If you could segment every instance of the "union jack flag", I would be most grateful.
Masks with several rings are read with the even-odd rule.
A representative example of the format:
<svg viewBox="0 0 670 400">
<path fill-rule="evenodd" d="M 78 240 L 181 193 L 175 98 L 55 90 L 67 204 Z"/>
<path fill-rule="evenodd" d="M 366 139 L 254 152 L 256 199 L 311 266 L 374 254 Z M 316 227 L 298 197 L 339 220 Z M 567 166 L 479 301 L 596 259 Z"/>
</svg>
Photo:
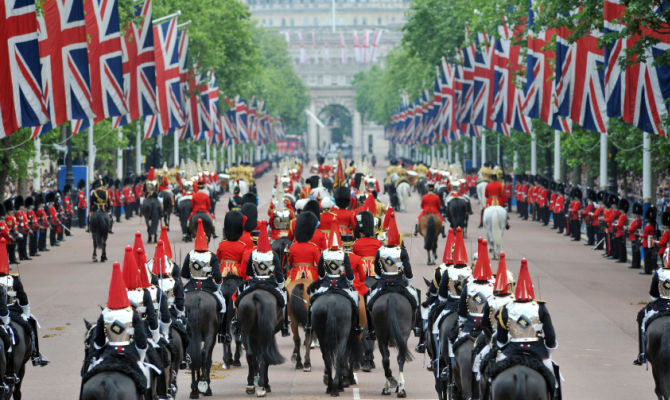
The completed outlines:
<svg viewBox="0 0 670 400">
<path fill-rule="evenodd" d="M 607 115 L 611 117 L 621 117 L 623 121 L 627 122 L 647 132 L 666 135 L 663 122 L 668 112 L 666 101 L 670 98 L 670 80 L 666 78 L 670 75 L 670 66 L 665 65 L 653 66 L 654 60 L 657 56 L 670 50 L 670 35 L 653 32 L 646 30 L 645 34 L 661 40 L 646 52 L 646 62 L 621 67 L 620 60 L 625 57 L 626 50 L 632 48 L 640 40 L 639 36 L 618 39 L 609 47 L 605 49 L 606 68 L 605 75 L 605 96 L 607 103 Z M 625 11 L 626 7 L 620 0 L 605 0 L 604 6 L 605 24 L 605 32 L 620 31 L 624 28 L 617 20 Z M 667 32 L 669 27 L 665 26 L 662 31 Z"/>
<path fill-rule="evenodd" d="M 472 120 L 472 110 L 474 99 L 474 77 L 475 73 L 474 58 L 474 50 L 473 46 L 469 46 L 462 50 L 459 49 L 459 55 L 462 61 L 461 87 L 461 101 L 459 107 L 459 125 L 469 124 Z M 465 130 L 463 125 L 460 130 Z"/>
<path fill-rule="evenodd" d="M 245 101 L 236 96 L 235 101 L 235 128 L 239 142 L 244 143 L 248 143 L 250 140 L 248 135 L 247 120 L 247 106 Z"/>
<path fill-rule="evenodd" d="M 20 127 L 29 126 L 38 126 L 48 122 L 48 114 L 42 91 L 42 79 L 40 65 L 37 25 L 34 0 L 5 0 L 4 6 L 0 6 L 0 35 L 0 52 L 3 60 L 0 64 L 0 79 L 4 82 L 0 91 L 0 138 L 10 135 Z"/>
<path fill-rule="evenodd" d="M 471 46 L 474 57 L 474 75 L 473 98 L 472 113 L 470 122 L 475 125 L 490 128 L 494 128 L 490 117 L 489 108 L 493 101 L 494 83 L 494 72 L 492 63 L 493 59 L 494 45 L 492 38 L 485 34 L 477 34 L 477 40 Z"/>
<path fill-rule="evenodd" d="M 182 104 L 180 87 L 179 48 L 178 43 L 177 18 L 175 17 L 158 25 L 153 27 L 155 37 L 157 41 L 154 50 L 154 54 L 156 66 L 157 107 L 160 115 L 159 122 L 160 132 L 164 135 L 173 129 L 184 126 L 184 116 L 182 110 Z"/>
<path fill-rule="evenodd" d="M 530 133 L 531 125 L 530 118 L 523 114 L 522 110 L 524 99 L 524 91 L 518 86 L 526 86 L 517 84 L 516 80 L 524 78 L 518 73 L 522 72 L 524 63 L 521 53 L 521 47 L 512 43 L 514 36 L 518 37 L 525 28 L 525 26 L 518 26 L 515 32 L 511 32 L 507 25 L 500 26 L 500 39 L 497 40 L 496 49 L 497 47 L 496 55 L 499 59 L 497 65 L 499 69 L 501 80 L 497 95 L 501 95 L 502 99 L 497 98 L 494 102 L 496 106 L 501 105 L 501 112 L 496 121 L 502 123 L 497 126 L 497 131 L 509 136 L 509 128 L 526 133 Z M 501 114 L 505 117 L 500 119 Z"/>
<path fill-rule="evenodd" d="M 570 44 L 567 39 L 570 33 L 566 28 L 559 28 L 557 32 L 555 85 L 555 102 L 557 106 L 559 115 L 570 118 L 586 129 L 601 133 L 607 133 L 607 107 L 604 94 L 604 51 L 598 47 L 598 38 L 594 33 L 581 37 L 574 43 Z"/>
<path fill-rule="evenodd" d="M 130 22 L 121 43 L 122 47 L 124 84 L 124 97 L 128 112 L 121 117 L 113 118 L 114 128 L 125 125 L 143 116 L 157 114 L 156 99 L 156 83 L 152 15 L 152 0 L 146 0 L 142 4 L 135 5 L 135 15 L 141 17 L 142 25 L 140 26 Z"/>
<path fill-rule="evenodd" d="M 200 84 L 196 71 L 191 71 L 189 74 L 187 84 L 187 88 L 184 94 L 184 101 L 183 106 L 185 113 L 185 123 L 181 130 L 180 139 L 193 138 L 193 140 L 199 140 L 202 131 L 199 113 L 199 108 L 201 107 Z"/>
<path fill-rule="evenodd" d="M 144 137 L 145 140 L 154 137 L 158 137 L 161 133 L 160 134 L 159 121 L 160 117 L 157 113 L 152 115 L 144 116 L 144 123 L 143 127 Z"/>
<path fill-rule="evenodd" d="M 440 77 L 440 88 L 442 100 L 442 106 L 440 110 L 439 134 L 443 143 L 449 143 L 457 132 L 457 127 L 455 115 L 457 111 L 455 79 L 455 68 L 446 62 L 444 56 L 441 60 L 441 68 L 439 69 Z"/>
<path fill-rule="evenodd" d="M 35 131 L 33 135 L 38 135 L 70 120 L 77 119 L 92 119 L 96 117 L 92 109 L 92 101 L 86 31 L 86 27 L 82 0 L 48 0 L 43 3 L 43 15 L 38 17 L 39 31 L 39 49 L 41 57 L 43 95 L 49 111 L 50 121 Z"/>
<path fill-rule="evenodd" d="M 220 136 L 222 132 L 222 127 L 221 120 L 219 117 L 219 92 L 217 80 L 212 69 L 209 70 L 207 78 L 208 82 L 207 102 L 207 106 L 209 117 L 211 124 L 210 130 L 212 131 L 214 135 Z"/>
</svg>

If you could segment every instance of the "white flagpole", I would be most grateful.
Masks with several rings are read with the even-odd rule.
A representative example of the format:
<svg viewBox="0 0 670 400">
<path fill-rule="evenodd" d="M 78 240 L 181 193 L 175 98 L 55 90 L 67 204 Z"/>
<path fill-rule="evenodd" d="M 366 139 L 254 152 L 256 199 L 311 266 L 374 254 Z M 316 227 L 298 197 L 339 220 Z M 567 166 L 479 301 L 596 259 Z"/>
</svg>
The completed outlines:
<svg viewBox="0 0 670 400">
<path fill-rule="evenodd" d="M 87 145 L 88 153 L 88 181 L 92 181 L 94 177 L 95 154 L 94 141 L 94 132 L 93 125 L 92 120 L 88 129 Z"/>
<path fill-rule="evenodd" d="M 650 133 L 648 132 L 643 132 L 643 158 L 642 179 L 643 177 L 642 193 L 643 203 L 651 203 L 652 199 L 651 180 L 651 169 L 650 146 L 651 146 Z"/>
<path fill-rule="evenodd" d="M 38 136 L 34 141 L 35 147 L 35 154 L 33 164 L 34 171 L 35 175 L 33 179 L 33 191 L 40 192 L 41 186 L 41 170 L 40 166 L 41 160 L 41 140 Z"/>
<path fill-rule="evenodd" d="M 181 15 L 181 11 L 179 10 L 176 12 L 171 14 L 152 20 L 152 24 L 156 24 L 161 22 Z"/>
<path fill-rule="evenodd" d="M 173 130 L 173 145 L 174 149 L 173 154 L 173 163 L 175 167 L 179 167 L 179 156 L 180 158 L 179 149 L 179 136 L 177 130 Z"/>
<path fill-rule="evenodd" d="M 123 175 L 123 151 L 121 147 L 122 146 L 118 146 L 117 151 L 117 161 L 116 170 L 117 177 L 118 179 L 122 179 Z M 117 136 L 120 142 L 122 138 L 122 131 L 120 126 L 118 129 L 117 127 Z"/>
<path fill-rule="evenodd" d="M 600 186 L 600 190 L 604 190 L 607 188 L 608 178 L 607 158 L 608 154 L 608 149 L 607 151 L 608 143 L 608 134 L 601 134 L 600 141 L 600 174 L 599 180 Z"/>
<path fill-rule="evenodd" d="M 560 139 L 560 131 L 555 129 L 554 136 L 554 165 L 553 178 L 557 183 L 560 179 L 560 173 L 561 175 L 560 166 L 561 162 L 560 157 L 560 151 L 561 146 Z"/>
<path fill-rule="evenodd" d="M 138 177 L 141 173 L 141 158 L 142 130 L 141 123 L 142 119 L 141 118 L 136 121 L 137 129 L 136 135 L 135 154 L 135 172 Z"/>
</svg>

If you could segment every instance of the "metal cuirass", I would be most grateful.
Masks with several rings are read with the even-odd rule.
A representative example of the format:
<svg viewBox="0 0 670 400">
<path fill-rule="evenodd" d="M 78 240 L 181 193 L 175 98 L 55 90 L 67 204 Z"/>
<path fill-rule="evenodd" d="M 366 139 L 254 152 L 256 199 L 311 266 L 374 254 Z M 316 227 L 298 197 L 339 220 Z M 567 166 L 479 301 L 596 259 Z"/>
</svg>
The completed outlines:
<svg viewBox="0 0 670 400">
<path fill-rule="evenodd" d="M 454 299 L 460 298 L 461 291 L 466 280 L 472 275 L 472 271 L 471 267 L 467 266 L 458 268 L 454 265 L 447 267 L 448 285 L 448 292 L 450 297 Z"/>
<path fill-rule="evenodd" d="M 512 295 L 500 296 L 494 296 L 489 297 L 488 301 L 489 309 L 489 319 L 494 332 L 497 328 L 497 321 L 496 317 L 498 312 L 506 305 L 514 300 L 514 298 Z"/>
<path fill-rule="evenodd" d="M 291 220 L 290 215 L 290 211 L 286 210 L 276 211 L 275 210 L 273 218 L 273 224 L 275 229 L 284 231 L 289 229 Z"/>
<path fill-rule="evenodd" d="M 325 271 L 328 277 L 335 278 L 342 276 L 344 272 L 344 257 L 345 253 L 340 250 L 331 251 L 333 250 L 327 250 L 322 253 Z"/>
<path fill-rule="evenodd" d="M 175 279 L 170 276 L 166 277 L 158 280 L 158 285 L 159 287 L 167 297 L 168 305 L 169 307 L 174 303 L 175 299 L 175 295 L 174 291 L 176 282 Z"/>
<path fill-rule="evenodd" d="M 489 282 L 483 283 L 473 282 L 469 282 L 467 286 L 467 291 L 466 304 L 468 313 L 472 316 L 477 317 L 483 316 L 483 312 L 487 301 L 493 294 L 493 284 Z"/>
<path fill-rule="evenodd" d="M 136 289 L 127 291 L 127 295 L 130 303 L 132 307 L 136 309 L 140 315 L 144 314 L 146 310 L 144 303 L 144 294 L 143 289 L 138 288 Z"/>
<path fill-rule="evenodd" d="M 105 334 L 111 346 L 124 346 L 130 344 L 134 334 L 134 330 L 132 321 L 133 317 L 133 313 L 132 308 L 128 307 L 120 310 L 112 310 L 105 308 L 102 313 L 104 322 Z"/>
<path fill-rule="evenodd" d="M 535 301 L 519 303 L 513 302 L 506 305 L 508 316 L 506 323 L 510 336 L 511 342 L 530 342 L 539 340 L 542 336 L 543 332 L 543 327 L 539 317 L 539 304 Z"/>
<path fill-rule="evenodd" d="M 382 273 L 386 275 L 397 275 L 403 272 L 403 264 L 401 258 L 401 247 L 383 247 L 379 249 L 379 258 L 381 265 Z"/>
<path fill-rule="evenodd" d="M 0 286 L 3 286 L 5 288 L 7 295 L 7 306 L 13 305 L 17 300 L 16 295 L 17 295 L 16 291 L 14 287 L 14 277 L 11 275 L 6 275 L 1 277 L 0 278 Z"/>
<path fill-rule="evenodd" d="M 191 276 L 193 279 L 204 280 L 210 278 L 212 270 L 211 263 L 211 251 L 203 252 L 189 251 L 189 267 Z"/>
<path fill-rule="evenodd" d="M 272 251 L 264 253 L 254 250 L 251 257 L 252 259 L 252 268 L 255 276 L 261 278 L 266 278 L 270 277 L 273 273 L 275 267 L 274 264 L 274 254 Z"/>
<path fill-rule="evenodd" d="M 659 280 L 658 286 L 660 298 L 666 299 L 670 299 L 670 269 L 662 268 L 657 271 Z"/>
</svg>

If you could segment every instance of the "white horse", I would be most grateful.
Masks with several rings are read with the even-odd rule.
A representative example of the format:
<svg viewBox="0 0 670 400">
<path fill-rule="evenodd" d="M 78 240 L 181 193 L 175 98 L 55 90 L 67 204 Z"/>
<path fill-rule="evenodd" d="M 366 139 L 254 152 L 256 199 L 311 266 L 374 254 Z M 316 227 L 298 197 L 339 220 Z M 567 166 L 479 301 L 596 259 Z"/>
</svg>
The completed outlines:
<svg viewBox="0 0 670 400">
<path fill-rule="evenodd" d="M 244 196 L 245 194 L 249 192 L 249 186 L 247 182 L 243 179 L 233 179 L 231 185 L 231 192 L 233 191 L 235 187 L 239 187 L 240 191 L 240 196 Z"/>
<path fill-rule="evenodd" d="M 506 227 L 507 219 L 507 213 L 504 207 L 498 206 L 489 206 L 484 211 L 483 218 L 483 222 L 487 235 L 487 240 L 493 253 L 493 259 L 497 259 L 503 244 L 503 235 Z"/>
<path fill-rule="evenodd" d="M 489 182 L 483 181 L 476 184 L 476 190 L 477 196 L 480 206 L 482 206 L 483 207 L 486 203 L 485 190 L 488 183 Z"/>
</svg>

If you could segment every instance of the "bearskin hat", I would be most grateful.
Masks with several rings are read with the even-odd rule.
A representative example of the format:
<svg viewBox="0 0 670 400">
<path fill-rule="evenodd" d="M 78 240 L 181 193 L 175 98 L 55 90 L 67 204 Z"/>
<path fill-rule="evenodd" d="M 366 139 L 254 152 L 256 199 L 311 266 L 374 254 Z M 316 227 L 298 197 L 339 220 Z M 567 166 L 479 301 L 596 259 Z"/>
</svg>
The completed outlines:
<svg viewBox="0 0 670 400">
<path fill-rule="evenodd" d="M 117 189 L 121 187 L 121 181 L 118 179 L 117 178 L 114 182 L 115 189 L 116 187 Z"/>
<path fill-rule="evenodd" d="M 45 197 L 45 201 L 48 203 L 51 202 L 55 202 L 56 198 L 55 193 L 55 191 L 50 191 L 49 193 L 48 191 Z"/>
<path fill-rule="evenodd" d="M 661 218 L 663 226 L 670 226 L 670 212 L 666 211 L 664 211 Z"/>
<path fill-rule="evenodd" d="M 652 205 L 648 207 L 645 213 L 645 219 L 651 222 L 655 222 L 656 220 L 657 215 L 657 211 L 656 207 Z M 665 218 L 665 214 L 664 212 L 664 216 Z M 663 223 L 665 224 L 665 220 Z"/>
<path fill-rule="evenodd" d="M 86 183 L 84 179 L 80 179 L 77 184 L 77 188 L 80 189 L 84 189 L 86 185 Z"/>
<path fill-rule="evenodd" d="M 243 215 L 238 211 L 230 211 L 225 215 L 224 222 L 224 227 L 223 229 L 226 240 L 233 241 L 237 241 L 241 236 L 243 232 Z"/>
<path fill-rule="evenodd" d="M 630 206 L 630 205 L 629 201 L 625 198 L 622 198 L 619 200 L 618 207 L 622 212 L 627 213 L 628 213 Z"/>
<path fill-rule="evenodd" d="M 9 212 L 14 210 L 13 201 L 12 199 L 6 199 L 3 204 L 6 212 Z"/>
<path fill-rule="evenodd" d="M 368 211 L 360 211 L 356 216 L 355 237 L 374 237 L 374 217 L 372 213 Z"/>
<path fill-rule="evenodd" d="M 6 211 L 2 203 L 0 203 L 0 218 L 5 217 L 6 215 Z"/>
<path fill-rule="evenodd" d="M 29 208 L 33 206 L 34 205 L 34 201 L 33 197 L 29 196 L 27 198 L 26 196 L 25 202 L 24 204 L 26 208 Z"/>
<path fill-rule="evenodd" d="M 552 180 L 549 187 L 551 191 L 553 191 L 557 190 L 557 184 L 556 182 Z"/>
<path fill-rule="evenodd" d="M 571 190 L 570 195 L 571 197 L 575 197 L 578 198 L 579 201 L 582 201 L 582 192 L 580 188 L 576 187 L 575 187 Z"/>
<path fill-rule="evenodd" d="M 589 188 L 587 194 L 589 200 L 592 201 L 597 201 L 597 194 L 594 189 Z"/>
<path fill-rule="evenodd" d="M 42 194 L 40 193 L 36 193 L 34 196 L 34 203 L 35 207 L 38 207 L 43 204 L 44 200 Z"/>
<path fill-rule="evenodd" d="M 336 189 L 334 194 L 335 202 L 338 208 L 342 209 L 346 209 L 350 202 L 350 191 L 348 187 L 342 186 Z"/>
<path fill-rule="evenodd" d="M 258 214 L 257 208 L 255 204 L 245 203 L 242 207 L 242 214 L 247 217 L 246 221 L 243 228 L 246 231 L 250 232 L 256 229 L 257 224 Z"/>
<path fill-rule="evenodd" d="M 607 203 L 607 192 L 605 191 L 599 191 L 596 196 L 597 197 L 597 201 L 600 202 Z"/>
<path fill-rule="evenodd" d="M 321 212 L 321 208 L 319 202 L 315 200 L 309 200 L 305 205 L 303 209 L 303 211 L 308 211 L 312 212 L 315 216 L 320 217 Z"/>
<path fill-rule="evenodd" d="M 323 165 L 325 161 L 325 157 L 323 156 L 318 156 L 317 159 L 317 161 L 319 165 Z"/>
<path fill-rule="evenodd" d="M 619 202 L 619 199 L 617 195 L 615 194 L 609 194 L 606 201 L 606 205 L 609 207 L 616 205 L 618 206 Z"/>
<path fill-rule="evenodd" d="M 63 193 L 67 194 L 71 191 L 72 187 L 70 184 L 65 184 L 62 191 L 63 191 Z"/>
<path fill-rule="evenodd" d="M 20 207 L 24 206 L 24 200 L 23 196 L 19 195 L 17 195 L 14 200 L 14 206 L 17 211 Z"/>
<path fill-rule="evenodd" d="M 295 240 L 302 243 L 307 242 L 312 239 L 318 223 L 319 219 L 316 215 L 311 212 L 302 212 L 298 217 L 296 221 L 295 228 Z"/>
<path fill-rule="evenodd" d="M 243 204 L 245 204 L 249 203 L 254 205 L 255 207 L 257 204 L 257 199 L 256 195 L 250 192 L 247 192 L 243 197 L 242 195 Z"/>
<path fill-rule="evenodd" d="M 312 175 L 312 176 L 306 179 L 305 181 L 308 185 L 309 183 L 310 188 L 313 189 L 317 188 L 319 185 L 320 177 L 317 175 Z"/>
<path fill-rule="evenodd" d="M 564 194 L 565 192 L 565 187 L 564 183 L 560 183 L 556 185 L 556 191 L 561 194 Z"/>
<path fill-rule="evenodd" d="M 641 203 L 637 202 L 634 202 L 632 208 L 632 213 L 636 215 L 642 215 L 643 213 L 643 208 Z"/>
</svg>

